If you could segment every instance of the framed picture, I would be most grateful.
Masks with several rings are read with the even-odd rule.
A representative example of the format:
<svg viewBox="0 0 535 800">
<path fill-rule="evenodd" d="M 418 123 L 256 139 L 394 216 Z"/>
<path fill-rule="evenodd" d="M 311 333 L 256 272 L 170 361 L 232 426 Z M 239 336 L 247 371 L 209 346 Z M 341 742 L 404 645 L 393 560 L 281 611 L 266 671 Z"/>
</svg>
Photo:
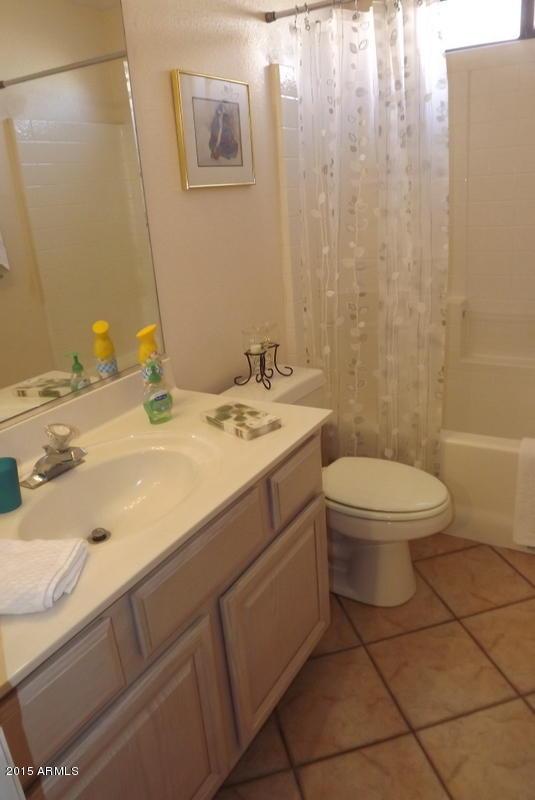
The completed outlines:
<svg viewBox="0 0 535 800">
<path fill-rule="evenodd" d="M 173 70 L 172 77 L 182 182 L 185 189 L 227 186 L 249 185 L 255 183 L 253 156 L 249 87 L 247 83 L 179 70 Z"/>
</svg>

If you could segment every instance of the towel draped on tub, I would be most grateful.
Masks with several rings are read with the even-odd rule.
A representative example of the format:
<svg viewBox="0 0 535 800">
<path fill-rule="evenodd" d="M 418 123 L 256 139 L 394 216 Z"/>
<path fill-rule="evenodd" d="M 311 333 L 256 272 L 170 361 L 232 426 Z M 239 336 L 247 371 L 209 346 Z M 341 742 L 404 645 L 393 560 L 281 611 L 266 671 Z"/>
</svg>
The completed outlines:
<svg viewBox="0 0 535 800">
<path fill-rule="evenodd" d="M 516 486 L 516 495 L 513 534 L 514 542 L 519 545 L 535 547 L 535 439 L 529 438 L 523 438 L 520 445 Z"/>
</svg>

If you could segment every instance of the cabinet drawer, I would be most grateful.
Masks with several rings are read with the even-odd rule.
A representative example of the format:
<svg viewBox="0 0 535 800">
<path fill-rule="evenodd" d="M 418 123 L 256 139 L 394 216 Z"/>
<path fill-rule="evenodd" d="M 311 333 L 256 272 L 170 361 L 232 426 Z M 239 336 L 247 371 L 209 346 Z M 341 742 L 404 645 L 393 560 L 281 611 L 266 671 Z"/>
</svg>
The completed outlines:
<svg viewBox="0 0 535 800">
<path fill-rule="evenodd" d="M 171 638 L 210 594 L 220 585 L 237 573 L 256 555 L 268 539 L 263 520 L 260 489 L 255 487 L 195 540 L 149 577 L 132 595 L 132 603 L 138 635 L 143 654 L 146 658 Z"/>
<path fill-rule="evenodd" d="M 75 766 L 80 770 L 77 776 L 66 775 L 46 779 L 29 793 L 29 800 L 117 800 L 122 797 L 131 800 L 210 800 L 223 778 L 226 770 L 220 700 L 213 642 L 211 617 L 203 616 L 178 639 L 111 708 L 91 728 L 72 748 L 55 761 L 57 766 L 68 770 Z"/>
<path fill-rule="evenodd" d="M 35 672 L 14 691 L 0 706 L 0 725 L 6 735 L 15 765 L 43 765 L 67 743 L 89 721 L 125 687 L 125 681 L 111 621 L 104 617 Z"/>
<path fill-rule="evenodd" d="M 302 510 L 309 501 L 322 492 L 321 456 L 320 441 L 319 437 L 315 437 L 303 447 L 269 477 L 268 481 L 271 504 L 272 522 L 274 529 L 278 530 L 284 526 Z"/>
<path fill-rule="evenodd" d="M 234 702 L 241 742 L 246 743 L 257 732 L 326 629 L 329 619 L 328 575 L 324 500 L 320 497 L 315 499 L 294 522 L 267 550 L 220 600 Z"/>
</svg>

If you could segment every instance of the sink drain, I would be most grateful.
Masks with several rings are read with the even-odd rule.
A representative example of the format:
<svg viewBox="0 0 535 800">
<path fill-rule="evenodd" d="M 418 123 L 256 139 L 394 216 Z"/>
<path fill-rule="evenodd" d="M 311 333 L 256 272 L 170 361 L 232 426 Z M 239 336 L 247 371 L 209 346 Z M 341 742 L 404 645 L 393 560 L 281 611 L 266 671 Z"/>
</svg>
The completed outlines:
<svg viewBox="0 0 535 800">
<path fill-rule="evenodd" d="M 106 541 L 110 539 L 112 535 L 111 532 L 106 529 L 102 528 L 97 528 L 92 530 L 87 539 L 91 544 L 98 544 Z"/>
</svg>

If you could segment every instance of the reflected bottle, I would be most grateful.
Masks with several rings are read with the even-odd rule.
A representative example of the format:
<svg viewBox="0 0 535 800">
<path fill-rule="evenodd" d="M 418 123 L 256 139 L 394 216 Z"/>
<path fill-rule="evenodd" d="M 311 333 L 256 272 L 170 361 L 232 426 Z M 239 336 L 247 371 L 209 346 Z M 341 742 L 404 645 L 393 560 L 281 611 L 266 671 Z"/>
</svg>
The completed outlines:
<svg viewBox="0 0 535 800">
<path fill-rule="evenodd" d="M 109 334 L 109 323 L 104 320 L 98 320 L 92 325 L 92 330 L 95 335 L 93 350 L 94 355 L 96 359 L 96 368 L 99 375 L 102 379 L 108 378 L 118 373 L 118 369 L 114 346 Z"/>
<path fill-rule="evenodd" d="M 76 392 L 81 390 L 90 385 L 90 379 L 85 373 L 83 366 L 79 360 L 77 352 L 72 354 L 73 361 L 71 369 L 71 374 L 70 385 L 71 391 Z"/>
<path fill-rule="evenodd" d="M 163 366 L 161 356 L 158 350 L 155 334 L 157 328 L 156 324 L 152 324 L 143 328 L 137 332 L 136 337 L 138 340 L 138 360 L 141 366 L 142 376 L 145 384 L 148 384 L 150 375 L 153 371 L 155 366 L 161 378 L 163 375 Z"/>
</svg>

